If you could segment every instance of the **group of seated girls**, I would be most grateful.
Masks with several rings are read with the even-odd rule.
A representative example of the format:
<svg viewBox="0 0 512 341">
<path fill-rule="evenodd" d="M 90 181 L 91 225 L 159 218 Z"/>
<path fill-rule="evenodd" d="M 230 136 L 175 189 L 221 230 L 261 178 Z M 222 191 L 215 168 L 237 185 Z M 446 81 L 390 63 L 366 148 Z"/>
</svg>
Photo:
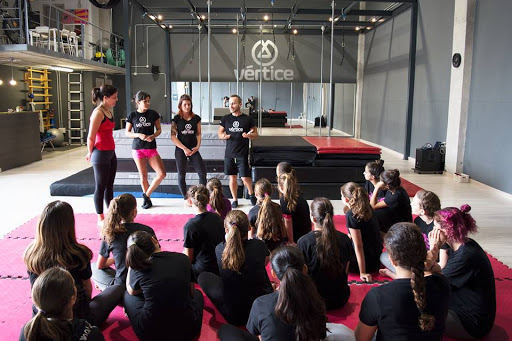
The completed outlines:
<svg viewBox="0 0 512 341">
<path fill-rule="evenodd" d="M 204 303 L 203 294 L 194 287 L 197 283 L 227 321 L 217 332 L 221 340 L 441 340 L 443 335 L 458 339 L 478 339 L 488 334 L 493 326 L 496 310 L 494 275 L 486 254 L 468 235 L 478 230 L 467 205 L 441 209 L 439 198 L 432 192 L 421 190 L 410 203 L 406 192 L 400 185 L 399 170 L 384 171 L 381 163 L 370 163 L 365 170 L 368 191 L 352 182 L 341 186 L 341 197 L 345 207 L 348 235 L 339 231 L 334 224 L 334 209 L 329 199 L 318 197 L 309 205 L 301 194 L 295 173 L 289 164 L 281 163 L 277 168 L 279 204 L 271 201 L 272 187 L 267 179 L 260 179 L 254 187 L 258 202 L 247 215 L 239 210 L 230 210 L 229 202 L 223 197 L 219 179 L 212 179 L 208 184 L 190 187 L 186 196 L 196 215 L 183 226 L 184 240 L 183 253 L 163 251 L 153 229 L 135 222 L 137 207 L 135 197 L 124 193 L 112 201 L 101 233 L 102 239 L 97 263 L 91 268 L 92 251 L 76 241 L 73 209 L 66 202 L 56 201 L 48 204 L 40 217 L 35 238 L 25 252 L 24 258 L 32 283 L 33 317 L 22 329 L 19 340 L 104 340 L 99 328 L 117 304 L 122 304 L 137 337 L 142 340 L 193 340 L 200 337 Z M 392 282 L 371 289 L 361 303 L 358 327 L 353 331 L 340 324 L 328 323 L 327 311 L 343 307 L 349 299 L 348 272 L 356 272 L 363 281 L 372 281 L 372 276 L 382 265 L 381 274 L 394 278 Z M 92 299 L 91 276 L 101 293 Z M 270 261 L 271 277 L 266 270 Z M 418 215 L 412 224 L 412 214 Z M 383 242 L 386 250 L 382 255 Z"/>
</svg>

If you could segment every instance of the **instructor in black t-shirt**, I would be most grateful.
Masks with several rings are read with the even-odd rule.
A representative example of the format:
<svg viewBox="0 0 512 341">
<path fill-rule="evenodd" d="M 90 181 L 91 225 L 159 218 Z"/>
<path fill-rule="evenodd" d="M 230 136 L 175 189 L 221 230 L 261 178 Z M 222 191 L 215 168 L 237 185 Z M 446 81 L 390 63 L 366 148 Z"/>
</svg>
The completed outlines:
<svg viewBox="0 0 512 341">
<path fill-rule="evenodd" d="M 233 199 L 232 208 L 238 207 L 237 192 L 238 187 L 237 178 L 238 173 L 249 193 L 252 205 L 256 205 L 256 199 L 253 190 L 251 175 L 251 170 L 248 163 L 249 149 L 249 141 L 258 137 L 257 127 L 252 117 L 245 114 L 241 113 L 241 98 L 237 95 L 231 95 L 229 102 L 229 107 L 232 115 L 225 115 L 221 120 L 218 132 L 219 139 L 226 140 L 226 147 L 224 165 L 224 173 L 230 177 L 229 186 Z"/>
</svg>

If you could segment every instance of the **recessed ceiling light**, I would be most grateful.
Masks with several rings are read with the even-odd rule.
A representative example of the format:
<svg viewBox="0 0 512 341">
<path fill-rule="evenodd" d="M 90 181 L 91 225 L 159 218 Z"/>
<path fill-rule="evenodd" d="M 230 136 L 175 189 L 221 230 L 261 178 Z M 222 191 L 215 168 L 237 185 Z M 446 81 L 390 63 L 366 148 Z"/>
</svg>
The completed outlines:
<svg viewBox="0 0 512 341">
<path fill-rule="evenodd" d="M 355 28 L 356 31 L 359 31 L 360 29 L 359 25 L 358 27 L 357 25 Z"/>
<path fill-rule="evenodd" d="M 298 34 L 298 30 L 296 29 L 294 29 L 293 32 L 294 34 Z"/>
<path fill-rule="evenodd" d="M 158 15 L 158 20 L 162 21 L 161 20 L 163 19 L 162 15 Z"/>
<path fill-rule="evenodd" d="M 201 15 L 201 19 L 204 20 L 206 19 L 206 16 L 205 15 Z"/>
<path fill-rule="evenodd" d="M 236 34 L 237 33 L 237 29 L 235 28 L 233 28 L 232 31 L 233 34 Z"/>
<path fill-rule="evenodd" d="M 262 18 L 266 21 L 270 20 L 269 19 L 269 16 L 267 15 L 266 15 Z"/>
<path fill-rule="evenodd" d="M 377 18 L 373 17 L 371 20 L 371 22 L 376 22 L 377 20 Z"/>
<path fill-rule="evenodd" d="M 172 25 L 168 25 L 168 28 L 171 29 L 174 27 Z"/>
</svg>

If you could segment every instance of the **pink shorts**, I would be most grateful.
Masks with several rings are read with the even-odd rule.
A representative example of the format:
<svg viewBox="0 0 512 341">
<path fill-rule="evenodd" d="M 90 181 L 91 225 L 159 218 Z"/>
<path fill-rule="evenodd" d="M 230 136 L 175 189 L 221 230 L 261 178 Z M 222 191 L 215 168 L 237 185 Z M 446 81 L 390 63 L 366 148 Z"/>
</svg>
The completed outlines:
<svg viewBox="0 0 512 341">
<path fill-rule="evenodd" d="M 132 154 L 133 158 L 141 159 L 145 158 L 149 159 L 155 156 L 157 156 L 159 155 L 157 149 L 140 149 L 138 150 L 132 150 Z"/>
</svg>

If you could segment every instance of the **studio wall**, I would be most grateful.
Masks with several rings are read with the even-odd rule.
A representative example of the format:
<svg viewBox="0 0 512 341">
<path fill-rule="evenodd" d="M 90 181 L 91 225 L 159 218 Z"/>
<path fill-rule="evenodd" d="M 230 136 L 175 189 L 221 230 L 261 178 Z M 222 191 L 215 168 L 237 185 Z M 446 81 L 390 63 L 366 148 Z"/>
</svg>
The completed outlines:
<svg viewBox="0 0 512 341">
<path fill-rule="evenodd" d="M 495 0 L 491 1 L 477 1 L 476 6 L 473 51 L 473 59 L 465 153 L 463 170 L 474 179 L 501 190 L 512 194 L 512 179 L 507 173 L 512 167 L 512 162 L 510 156 L 512 117 L 511 111 L 512 101 L 512 69 L 510 65 L 510 56 L 512 52 L 512 46 L 510 42 L 510 33 L 512 29 L 512 23 L 509 15 L 512 11 L 512 3 L 508 0 Z"/>
<path fill-rule="evenodd" d="M 408 10 L 366 34 L 365 41 L 365 64 L 363 86 L 361 129 L 361 138 L 400 152 L 404 151 L 407 108 L 408 75 L 411 11 Z M 416 73 L 411 140 L 411 156 L 415 158 L 415 149 L 427 142 L 445 141 L 447 124 L 450 78 L 450 67 L 453 33 L 454 0 L 418 0 L 419 7 L 416 60 Z"/>
</svg>

